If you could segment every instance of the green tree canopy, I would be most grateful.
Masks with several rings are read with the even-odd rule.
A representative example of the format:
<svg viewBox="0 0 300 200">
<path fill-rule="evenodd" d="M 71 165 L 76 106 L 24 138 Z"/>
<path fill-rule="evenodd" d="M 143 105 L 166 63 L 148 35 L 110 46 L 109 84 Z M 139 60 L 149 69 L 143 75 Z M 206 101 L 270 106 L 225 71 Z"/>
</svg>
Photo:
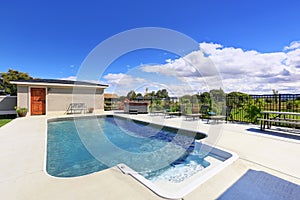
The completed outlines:
<svg viewBox="0 0 300 200">
<path fill-rule="evenodd" d="M 147 91 L 147 95 L 146 93 L 144 97 L 148 98 L 151 97 L 155 97 L 156 95 L 155 91 L 153 91 L 149 93 L 148 94 L 148 89 Z"/>
<path fill-rule="evenodd" d="M 201 96 L 199 97 L 202 104 L 209 104 L 210 100 L 210 93 L 206 92 L 203 93 L 199 95 Z"/>
<path fill-rule="evenodd" d="M 164 98 L 169 98 L 168 91 L 166 89 L 162 89 L 161 92 L 161 97 Z"/>
<path fill-rule="evenodd" d="M 230 92 L 228 95 L 228 96 L 233 97 L 247 97 L 250 95 L 245 93 L 239 92 Z"/>
<path fill-rule="evenodd" d="M 10 69 L 9 68 L 8 72 L 2 72 L 1 74 L 2 82 L 0 85 L 0 89 L 5 90 L 5 93 L 9 94 L 13 96 L 17 95 L 17 86 L 10 83 L 10 81 L 21 80 L 28 80 L 33 79 L 32 77 L 27 74 L 29 73 L 20 72 L 16 70 Z"/>
<path fill-rule="evenodd" d="M 228 94 L 229 99 L 228 100 L 227 105 L 228 105 L 236 107 L 243 107 L 244 104 L 247 103 L 250 97 L 250 95 L 245 93 L 239 92 L 232 92 Z"/>
<path fill-rule="evenodd" d="M 127 94 L 127 98 L 132 100 L 136 99 L 136 94 L 134 90 L 132 90 Z"/>
<path fill-rule="evenodd" d="M 184 103 L 190 103 L 192 100 L 192 96 L 188 94 L 184 95 L 181 97 L 181 102 Z"/>
<path fill-rule="evenodd" d="M 161 89 L 163 90 L 158 90 L 155 95 L 157 98 L 168 98 L 169 97 L 168 92 L 166 89 Z"/>
<path fill-rule="evenodd" d="M 141 93 L 137 93 L 136 96 L 136 98 L 143 98 L 143 95 Z"/>
<path fill-rule="evenodd" d="M 213 101 L 220 102 L 224 102 L 226 97 L 226 93 L 220 88 L 221 89 L 216 89 L 210 90 L 211 97 L 215 100 Z"/>
</svg>

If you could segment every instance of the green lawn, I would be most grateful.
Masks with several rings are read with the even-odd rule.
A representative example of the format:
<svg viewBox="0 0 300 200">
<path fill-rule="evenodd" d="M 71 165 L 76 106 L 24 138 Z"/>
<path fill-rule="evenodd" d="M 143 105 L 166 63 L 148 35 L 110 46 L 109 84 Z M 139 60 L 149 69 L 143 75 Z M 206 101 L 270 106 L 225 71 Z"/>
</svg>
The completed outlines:
<svg viewBox="0 0 300 200">
<path fill-rule="evenodd" d="M 1 127 L 6 124 L 13 120 L 14 119 L 0 119 L 0 127 Z"/>
</svg>

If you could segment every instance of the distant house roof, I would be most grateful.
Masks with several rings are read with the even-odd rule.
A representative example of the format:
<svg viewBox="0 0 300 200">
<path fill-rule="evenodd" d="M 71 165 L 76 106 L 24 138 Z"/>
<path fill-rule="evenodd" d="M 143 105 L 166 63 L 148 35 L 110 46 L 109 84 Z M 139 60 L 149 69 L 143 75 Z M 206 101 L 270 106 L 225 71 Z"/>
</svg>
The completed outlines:
<svg viewBox="0 0 300 200">
<path fill-rule="evenodd" d="M 112 98 L 110 99 L 114 98 L 118 98 L 120 97 L 116 94 L 104 93 L 104 98 Z"/>
<path fill-rule="evenodd" d="M 35 85 L 54 86 L 59 86 L 78 87 L 94 87 L 107 88 L 108 86 L 109 85 L 102 84 L 98 84 L 89 82 L 79 81 L 66 80 L 52 79 L 31 79 L 29 80 L 21 80 L 11 81 L 12 84 L 23 85 Z"/>
</svg>

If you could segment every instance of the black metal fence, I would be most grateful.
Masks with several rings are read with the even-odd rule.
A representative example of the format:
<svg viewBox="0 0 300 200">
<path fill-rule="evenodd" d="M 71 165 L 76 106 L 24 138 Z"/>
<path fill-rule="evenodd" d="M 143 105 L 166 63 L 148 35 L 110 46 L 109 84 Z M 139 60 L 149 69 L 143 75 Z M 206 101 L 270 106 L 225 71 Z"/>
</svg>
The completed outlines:
<svg viewBox="0 0 300 200">
<path fill-rule="evenodd" d="M 300 94 L 276 94 L 274 95 L 250 95 L 230 96 L 226 95 L 226 105 L 232 107 L 231 113 L 232 117 L 230 120 L 243 122 L 258 123 L 257 118 L 260 117 L 260 112 L 266 110 L 270 111 L 293 112 L 300 112 Z"/>
<path fill-rule="evenodd" d="M 227 120 L 232 121 L 252 123 L 257 123 L 259 122 L 258 118 L 262 117 L 261 114 L 262 111 L 269 111 L 292 112 L 296 112 L 300 113 L 300 94 L 281 94 L 259 95 L 249 95 L 241 93 L 237 93 L 226 95 L 226 102 L 225 100 L 225 96 L 212 96 L 207 100 L 199 98 L 190 97 L 189 101 L 185 102 L 186 97 L 184 98 L 180 98 L 174 97 L 162 99 L 154 97 L 144 98 L 138 98 L 134 101 L 149 101 L 151 106 L 160 104 L 161 108 L 159 109 L 169 109 L 169 105 L 177 106 L 177 109 L 180 109 L 188 103 L 191 108 L 191 112 L 199 112 L 199 108 L 203 105 L 206 105 L 210 107 L 211 111 L 218 113 L 220 113 L 222 107 L 226 104 L 227 108 L 231 107 L 231 112 L 225 114 L 228 114 Z M 292 116 L 300 120 L 300 116 Z"/>
</svg>

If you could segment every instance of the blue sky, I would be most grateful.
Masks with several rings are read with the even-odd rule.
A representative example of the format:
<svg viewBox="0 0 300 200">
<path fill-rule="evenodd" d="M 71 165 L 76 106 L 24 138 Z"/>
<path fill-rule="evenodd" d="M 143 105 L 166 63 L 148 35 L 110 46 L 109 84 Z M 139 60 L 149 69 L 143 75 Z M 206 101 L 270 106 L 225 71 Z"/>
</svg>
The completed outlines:
<svg viewBox="0 0 300 200">
<path fill-rule="evenodd" d="M 218 0 L 204 1 L 200 0 L 178 1 L 159 0 L 145 1 L 141 0 L 121 1 L 112 0 L 108 1 L 18 1 L 2 1 L 0 5 L 0 71 L 6 72 L 10 68 L 28 73 L 33 77 L 46 78 L 65 78 L 76 77 L 79 67 L 85 58 L 99 43 L 112 36 L 126 30 L 142 27 L 160 27 L 172 29 L 187 35 L 195 40 L 209 51 L 224 80 L 223 84 L 226 91 L 238 90 L 246 92 L 268 93 L 271 89 L 277 89 L 283 93 L 298 91 L 296 85 L 299 77 L 298 54 L 300 35 L 300 1 L 294 0 L 287 1 L 267 0 L 232 0 L 224 1 Z M 155 64 L 168 64 L 167 59 L 174 61 L 178 58 L 174 55 L 153 50 L 144 50 L 123 56 L 108 68 L 101 80 L 113 86 L 116 82 L 116 75 L 121 76 L 128 73 L 128 71 L 150 63 Z M 260 62 L 258 66 L 266 65 L 277 69 L 261 69 L 260 73 L 255 74 L 257 79 L 253 84 L 237 87 L 238 81 L 242 81 L 244 76 L 253 71 L 246 70 L 255 66 L 250 62 Z M 244 63 L 243 65 L 227 66 L 222 69 L 221 63 L 234 55 L 245 59 L 231 61 L 234 63 Z M 239 80 L 230 80 L 233 74 L 228 74 L 229 69 L 233 71 L 238 71 Z M 147 73 L 149 70 L 138 70 Z M 160 72 L 157 67 L 156 75 Z M 268 58 L 262 61 L 261 57 Z M 135 87 L 140 89 L 143 85 Z M 271 60 L 269 64 L 264 63 Z M 198 89 L 200 93 L 203 89 Z"/>
</svg>

